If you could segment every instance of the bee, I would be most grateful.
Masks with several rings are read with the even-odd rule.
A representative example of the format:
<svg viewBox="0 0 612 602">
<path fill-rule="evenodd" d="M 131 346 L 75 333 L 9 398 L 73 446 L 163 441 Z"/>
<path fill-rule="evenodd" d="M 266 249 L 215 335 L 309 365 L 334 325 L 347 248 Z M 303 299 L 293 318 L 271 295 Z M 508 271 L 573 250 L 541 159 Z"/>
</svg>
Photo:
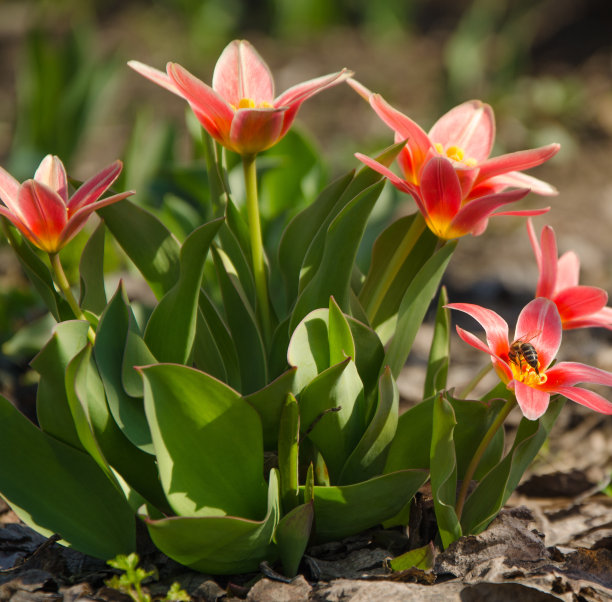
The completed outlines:
<svg viewBox="0 0 612 602">
<path fill-rule="evenodd" d="M 514 341 L 510 346 L 508 356 L 510 361 L 519 366 L 519 369 L 522 370 L 522 363 L 523 361 L 534 370 L 539 377 L 539 372 L 538 365 L 539 361 L 537 352 L 534 346 L 529 341 L 536 337 L 537 334 L 526 339 L 520 338 Z"/>
</svg>

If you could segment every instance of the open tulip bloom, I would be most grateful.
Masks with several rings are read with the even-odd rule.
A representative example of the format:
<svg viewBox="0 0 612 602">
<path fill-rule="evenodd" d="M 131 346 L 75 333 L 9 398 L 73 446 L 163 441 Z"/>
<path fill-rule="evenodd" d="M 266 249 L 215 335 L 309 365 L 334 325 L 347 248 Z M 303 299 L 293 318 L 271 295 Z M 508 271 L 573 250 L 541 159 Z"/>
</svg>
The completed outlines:
<svg viewBox="0 0 612 602">
<path fill-rule="evenodd" d="M 306 81 L 291 87 L 278 97 L 274 98 L 274 83 L 269 67 L 249 42 L 242 40 L 235 40 L 224 49 L 215 66 L 211 88 L 179 64 L 170 62 L 166 66 L 166 73 L 136 61 L 131 61 L 127 64 L 137 72 L 186 100 L 205 130 L 221 145 L 242 155 L 253 155 L 274 145 L 285 135 L 292 124 L 300 106 L 309 97 L 350 77 L 351 72 L 345 70 Z"/>
<path fill-rule="evenodd" d="M 93 211 L 121 200 L 133 194 L 131 190 L 99 200 L 120 174 L 122 167 L 121 161 L 116 161 L 82 184 L 73 195 L 69 197 L 66 171 L 62 162 L 57 156 L 47 155 L 40 164 L 33 178 L 21 184 L 5 170 L 0 167 L 0 198 L 4 204 L 0 209 L 0 213 L 13 223 L 30 242 L 47 253 L 56 253 L 72 239 L 81 229 Z"/>
<path fill-rule="evenodd" d="M 612 330 L 612 307 L 606 307 L 608 296 L 607 292 L 599 287 L 579 285 L 580 260 L 573 251 L 568 251 L 559 258 L 554 230 L 549 226 L 544 226 L 541 232 L 541 237 L 539 243 L 532 222 L 528 220 L 527 225 L 528 233 L 539 270 L 539 277 L 536 290 L 536 296 L 550 298 L 556 305 L 561 318 L 563 329 L 573 329 L 587 327 L 604 327 Z"/>
<path fill-rule="evenodd" d="M 548 406 L 551 394 L 558 394 L 604 414 L 612 414 L 612 403 L 597 393 L 574 385 L 588 383 L 612 386 L 612 373 L 577 362 L 558 362 L 553 364 L 560 346 L 562 335 L 561 319 L 555 304 L 547 298 L 536 298 L 524 307 L 518 318 L 513 343 L 508 338 L 509 328 L 507 322 L 495 312 L 477 305 L 465 303 L 447 304 L 449 308 L 465 312 L 480 323 L 486 334 L 486 344 L 470 333 L 457 326 L 457 332 L 462 340 L 479 350 L 490 354 L 494 368 L 499 376 L 509 389 L 513 389 L 519 406 L 526 419 L 535 420 L 544 414 Z M 531 345 L 536 355 L 516 352 L 516 343 Z"/>
</svg>

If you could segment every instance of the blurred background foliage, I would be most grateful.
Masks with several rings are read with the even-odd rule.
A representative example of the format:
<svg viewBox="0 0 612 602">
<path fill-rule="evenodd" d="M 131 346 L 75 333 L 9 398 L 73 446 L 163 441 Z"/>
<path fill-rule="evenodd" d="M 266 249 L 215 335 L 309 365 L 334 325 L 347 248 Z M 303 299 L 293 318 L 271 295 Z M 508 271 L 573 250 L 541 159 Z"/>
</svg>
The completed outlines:
<svg viewBox="0 0 612 602">
<path fill-rule="evenodd" d="M 442 112 L 467 99 L 480 98 L 494 105 L 498 128 L 495 154 L 559 141 L 564 148 L 553 164 L 538 171 L 538 176 L 569 187 L 572 194 L 596 195 L 592 179 L 572 189 L 576 174 L 592 165 L 609 165 L 612 112 L 611 64 L 612 50 L 612 2 L 604 0 L 288 0 L 3 0 L 0 4 L 0 164 L 20 180 L 28 178 L 46 153 L 58 154 L 76 181 L 85 179 L 118 157 L 126 165 L 117 188 L 138 190 L 135 200 L 160 215 L 180 239 L 212 212 L 206 181 L 204 148 L 198 123 L 185 111 L 185 103 L 129 70 L 124 63 L 133 58 L 162 69 L 168 60 L 179 62 L 208 83 L 221 48 L 234 38 L 249 38 L 272 68 L 279 92 L 300 81 L 349 66 L 357 79 L 428 129 Z M 391 143 L 391 133 L 347 85 L 318 94 L 301 108 L 296 129 L 260 159 L 262 210 L 268 249 L 276 249 L 280 224 L 304 206 L 329 178 L 356 166 L 354 151 L 373 153 Z M 0 344 L 38 313 L 38 306 L 6 246 L 0 248 Z M 367 239 L 371 240 L 395 211 L 406 211 L 406 201 L 387 186 Z M 86 233 L 64 250 L 64 261 L 75 274 Z M 121 275 L 129 281 L 129 271 L 109 244 L 107 268 L 127 271 Z M 609 265 L 600 268 L 599 285 L 612 281 Z M 240 200 L 240 179 L 229 173 L 235 199 Z M 19 348 L 4 345 L 15 361 L 19 361 Z M 292 190 L 279 204 L 275 189 Z M 468 240 L 464 245 L 468 265 L 473 248 Z M 568 218 L 561 208 L 558 220 Z M 585 156 L 585 147 L 596 154 Z"/>
</svg>

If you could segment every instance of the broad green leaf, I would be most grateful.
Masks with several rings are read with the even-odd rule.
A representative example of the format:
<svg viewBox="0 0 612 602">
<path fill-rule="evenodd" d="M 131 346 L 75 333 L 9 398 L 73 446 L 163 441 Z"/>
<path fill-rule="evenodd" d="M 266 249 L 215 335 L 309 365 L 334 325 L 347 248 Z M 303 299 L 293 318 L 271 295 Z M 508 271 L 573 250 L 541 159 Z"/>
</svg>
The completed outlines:
<svg viewBox="0 0 612 602">
<path fill-rule="evenodd" d="M 195 335 L 200 287 L 204 269 L 204 261 L 209 247 L 223 220 L 221 218 L 203 225 L 192 232 L 181 247 L 180 260 L 180 275 L 177 282 L 159 302 L 149 319 L 145 332 L 144 339 L 149 349 L 160 362 L 188 363 Z"/>
<path fill-rule="evenodd" d="M 52 337 L 30 364 L 40 375 L 37 393 L 37 417 L 42 430 L 62 441 L 82 450 L 66 394 L 65 380 L 66 369 L 69 363 L 87 344 L 88 323 L 82 321 L 73 320 L 57 324 Z"/>
<path fill-rule="evenodd" d="M 282 410 L 278 436 L 278 462 L 280 482 L 280 496 L 283 513 L 286 513 L 294 508 L 298 502 L 298 449 L 299 427 L 299 409 L 297 401 L 293 395 L 289 394 L 286 397 L 286 402 Z"/>
<path fill-rule="evenodd" d="M 2 353 L 8 357 L 26 360 L 32 357 L 43 348 L 52 335 L 52 332 L 57 323 L 52 314 L 48 312 L 41 316 L 30 321 L 22 326 L 14 332 L 12 336 L 1 345 Z"/>
<path fill-rule="evenodd" d="M 327 185 L 319 195 L 316 200 L 298 214 L 290 221 L 282 235 L 279 246 L 278 255 L 280 269 L 284 280 L 287 297 L 290 304 L 297 296 L 300 271 L 307 251 L 317 233 L 322 228 L 339 199 L 353 178 L 353 171 Z"/>
<path fill-rule="evenodd" d="M 301 290 L 292 313 L 290 330 L 293 330 L 302 319 L 312 310 L 328 306 L 330 296 L 333 296 L 341 309 L 346 313 L 349 307 L 351 274 L 358 248 L 364 232 L 367 220 L 384 185 L 384 181 L 367 188 L 347 203 L 331 223 L 322 242 L 323 248 L 319 266 L 308 282 Z"/>
<path fill-rule="evenodd" d="M 396 557 L 389 561 L 389 565 L 393 572 L 397 572 L 407 570 L 412 568 L 416 568 L 427 571 L 432 569 L 434 565 L 435 555 L 435 549 L 431 541 L 424 546 L 409 551 L 401 555 Z"/>
<path fill-rule="evenodd" d="M 176 513 L 183 516 L 220 516 L 231 515 L 258 520 L 265 512 L 266 487 L 263 478 L 263 446 L 261 424 L 258 414 L 236 391 L 206 374 L 185 366 L 170 364 L 158 364 L 141 368 L 145 382 L 145 407 L 152 434 L 162 484 L 169 502 Z"/>
<path fill-rule="evenodd" d="M 267 451 L 276 451 L 278 440 L 281 415 L 288 395 L 293 389 L 293 384 L 295 376 L 295 368 L 291 368 L 262 389 L 251 394 L 243 397 L 244 401 L 253 406 L 260 416 L 263 433 L 264 449 Z"/>
<path fill-rule="evenodd" d="M 423 394 L 424 398 L 432 396 L 446 388 L 450 349 L 450 310 L 444 307 L 448 302 L 448 298 L 445 287 L 442 287 L 439 295 L 438 304 L 434 326 L 434 332 L 430 348 Z"/>
<path fill-rule="evenodd" d="M 325 370 L 309 383 L 298 396 L 302 434 L 308 433 L 309 439 L 313 442 L 324 458 L 332 482 L 337 482 L 344 464 L 365 431 L 365 407 L 362 384 L 353 361 L 348 358 L 346 360 Z"/>
<path fill-rule="evenodd" d="M 334 298 L 330 296 L 329 303 L 328 326 L 329 356 L 331 365 L 337 364 L 348 357 L 355 359 L 355 345 L 347 318 L 337 304 Z"/>
<path fill-rule="evenodd" d="M 94 355 L 105 390 L 109 407 L 116 423 L 127 438 L 136 446 L 148 453 L 153 453 L 150 430 L 146 420 L 142 398 L 128 395 L 123 386 L 124 358 L 129 332 L 134 326 L 133 316 L 123 287 L 121 283 L 102 315 L 97 329 L 94 347 Z"/>
<path fill-rule="evenodd" d="M 266 385 L 268 380 L 266 352 L 255 314 L 238 279 L 234 268 L 229 259 L 221 249 L 213 248 L 213 255 L 223 299 L 228 325 L 234 341 L 240 366 L 241 382 L 241 389 L 244 394 L 252 393 Z"/>
<path fill-rule="evenodd" d="M 289 577 L 293 577 L 297 574 L 300 562 L 305 551 L 311 535 L 314 517 L 314 503 L 311 501 L 294 508 L 282 517 L 277 527 L 275 536 L 279 554 L 282 565 L 284 574 Z"/>
<path fill-rule="evenodd" d="M 442 395 L 438 395 L 434 400 L 433 417 L 433 424 L 430 453 L 430 477 L 436 521 L 444 549 L 462 535 L 461 528 L 455 509 L 457 482 L 457 467 L 453 434 L 456 423 L 454 412 L 450 403 Z"/>
<path fill-rule="evenodd" d="M 134 516 L 124 497 L 108 479 L 90 456 L 40 431 L 5 399 L 0 397 L 0 456 L 6 460 L 0 463 L 0 491 L 21 519 L 46 537 L 58 532 L 66 542 L 79 551 L 104 559 L 113 557 L 120 553 L 126 554 L 135 550 L 135 531 Z"/>
<path fill-rule="evenodd" d="M 229 229 L 239 244 L 240 248 L 246 259 L 250 270 L 250 237 L 248 228 L 248 224 L 230 197 L 228 197 L 225 210 L 226 222 Z"/>
<path fill-rule="evenodd" d="M 396 432 L 398 422 L 399 392 L 388 367 L 380 378 L 379 387 L 379 393 L 375 413 L 364 434 L 344 465 L 339 481 L 341 483 L 354 483 L 365 478 L 371 478 L 382 473 L 385 464 L 387 452 Z"/>
<path fill-rule="evenodd" d="M 83 250 L 79 266 L 81 288 L 80 303 L 80 307 L 97 315 L 102 313 L 107 304 L 104 280 L 104 256 L 105 234 L 106 229 L 103 223 L 100 223 L 90 237 Z"/>
<path fill-rule="evenodd" d="M 397 378 L 406 361 L 418 330 L 421 325 L 431 301 L 436 291 L 457 243 L 455 241 L 447 244 L 430 257 L 412 280 L 399 307 L 395 332 L 387 349 L 385 360 L 385 365 L 390 365 L 393 375 Z"/>
<path fill-rule="evenodd" d="M 517 486 L 523 474 L 531 463 L 546 440 L 551 429 L 564 403 L 564 399 L 560 398 L 551 402 L 545 415 L 536 421 L 530 421 L 524 418 L 520 422 L 512 448 L 508 453 L 490 472 L 486 474 L 466 501 L 461 520 L 464 534 L 476 534 L 484 530 L 498 513 Z"/>
<path fill-rule="evenodd" d="M 218 235 L 219 245 L 228 257 L 247 298 L 251 306 L 254 307 L 256 296 L 254 279 L 251 266 L 250 253 L 249 247 L 245 253 L 242 248 L 238 239 L 230 228 L 228 224 L 224 224 L 219 230 Z"/>
<path fill-rule="evenodd" d="M 124 390 L 129 396 L 137 398 L 142 398 L 144 394 L 142 378 L 135 367 L 156 363 L 156 359 L 153 355 L 140 335 L 132 330 L 128 330 L 125 347 L 122 365 L 122 375 L 121 380 Z"/>
<path fill-rule="evenodd" d="M 270 473 L 267 498 L 267 513 L 263 521 L 230 516 L 175 517 L 153 520 L 141 514 L 146 523 L 153 542 L 162 552 L 174 560 L 195 570 L 211 574 L 233 574 L 257 571 L 262 560 L 274 561 L 276 551 L 272 543 L 273 534 L 279 520 L 279 496 L 277 471 L 273 469 Z"/>
<path fill-rule="evenodd" d="M 357 484 L 341 486 L 314 486 L 315 537 L 318 542 L 339 540 L 377 525 L 396 514 L 427 480 L 428 472 L 421 470 L 405 470 L 384 475 Z"/>
<path fill-rule="evenodd" d="M 174 285 L 179 277 L 179 256 L 180 248 L 178 242 L 160 221 L 150 213 L 126 199 L 119 202 L 105 207 L 97 211 L 114 237 L 130 259 L 140 271 L 158 299 L 162 298 Z"/>
</svg>

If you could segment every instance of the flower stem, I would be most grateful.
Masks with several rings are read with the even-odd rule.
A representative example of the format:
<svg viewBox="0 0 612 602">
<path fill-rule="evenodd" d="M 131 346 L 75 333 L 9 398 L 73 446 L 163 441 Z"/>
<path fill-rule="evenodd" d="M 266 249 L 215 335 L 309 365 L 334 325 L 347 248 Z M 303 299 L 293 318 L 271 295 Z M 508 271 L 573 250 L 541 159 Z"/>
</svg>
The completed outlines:
<svg viewBox="0 0 612 602">
<path fill-rule="evenodd" d="M 264 253 L 258 201 L 257 182 L 255 159 L 255 155 L 246 155 L 242 156 L 246 195 L 246 202 L 248 218 L 248 225 L 251 247 L 252 264 L 258 305 L 258 311 L 263 331 L 264 341 L 269 342 L 271 335 L 270 313 L 267 282 L 264 259 Z"/>
<path fill-rule="evenodd" d="M 460 520 L 462 513 L 467 495 L 468 488 L 482 457 L 493 437 L 502 425 L 509 414 L 516 404 L 516 400 L 514 396 L 506 402 L 484 436 L 474 454 L 464 476 L 461 488 L 459 492 L 455 508 L 457 517 Z"/>
<path fill-rule="evenodd" d="M 48 253 L 55 282 L 62 292 L 72 311 L 76 318 L 83 321 L 88 322 L 88 320 L 79 306 L 73 294 L 59 257 L 59 253 Z M 87 335 L 89 340 L 92 344 L 95 342 L 95 333 L 90 324 L 89 326 Z"/>
<path fill-rule="evenodd" d="M 397 247 L 385 267 L 382 276 L 375 287 L 372 296 L 366 304 L 365 309 L 370 322 L 374 319 L 390 287 L 419 238 L 425 229 L 426 225 L 425 221 L 421 214 L 417 213 L 410 227 Z"/>
<path fill-rule="evenodd" d="M 458 398 L 465 399 L 483 379 L 491 370 L 493 366 L 492 362 L 490 362 L 484 366 L 459 394 Z"/>
</svg>

